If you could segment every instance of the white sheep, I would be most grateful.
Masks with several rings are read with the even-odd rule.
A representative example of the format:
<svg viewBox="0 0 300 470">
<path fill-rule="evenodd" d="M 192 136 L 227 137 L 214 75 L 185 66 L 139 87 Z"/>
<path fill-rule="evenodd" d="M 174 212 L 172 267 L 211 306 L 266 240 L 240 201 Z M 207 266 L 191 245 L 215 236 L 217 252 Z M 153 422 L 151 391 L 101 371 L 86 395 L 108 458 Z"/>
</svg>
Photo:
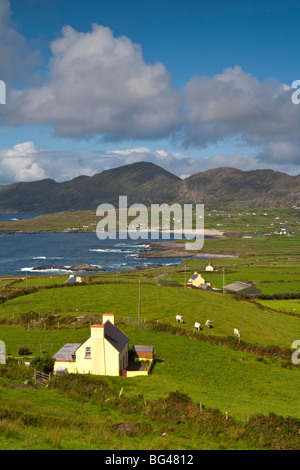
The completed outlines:
<svg viewBox="0 0 300 470">
<path fill-rule="evenodd" d="M 240 337 L 240 333 L 238 329 L 236 328 L 234 328 L 234 335 L 238 337 L 239 339 Z"/>
<path fill-rule="evenodd" d="M 199 322 L 195 322 L 194 327 L 194 328 L 198 329 L 199 332 L 201 329 L 201 324 Z"/>
<path fill-rule="evenodd" d="M 176 315 L 176 321 L 182 323 L 183 323 L 183 317 L 180 315 Z"/>
<path fill-rule="evenodd" d="M 205 322 L 205 326 L 208 328 L 210 328 L 211 324 L 211 322 L 209 319 Z"/>
</svg>

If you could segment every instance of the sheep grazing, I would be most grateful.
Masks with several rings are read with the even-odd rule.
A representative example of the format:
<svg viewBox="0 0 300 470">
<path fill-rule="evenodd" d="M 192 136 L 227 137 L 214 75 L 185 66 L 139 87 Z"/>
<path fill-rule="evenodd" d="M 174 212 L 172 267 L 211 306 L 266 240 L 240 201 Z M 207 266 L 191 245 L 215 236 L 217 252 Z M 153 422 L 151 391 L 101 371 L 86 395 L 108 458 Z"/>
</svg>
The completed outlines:
<svg viewBox="0 0 300 470">
<path fill-rule="evenodd" d="M 210 328 L 211 324 L 211 322 L 212 321 L 208 320 L 205 322 L 205 326 L 208 328 Z"/>
<path fill-rule="evenodd" d="M 238 329 L 234 328 L 234 335 L 238 337 L 239 339 L 240 337 L 240 333 Z"/>
<path fill-rule="evenodd" d="M 176 315 L 176 321 L 180 323 L 183 323 L 183 317 L 179 315 Z"/>
<path fill-rule="evenodd" d="M 201 324 L 199 322 L 195 322 L 194 327 L 195 328 L 199 331 L 201 330 Z"/>
</svg>

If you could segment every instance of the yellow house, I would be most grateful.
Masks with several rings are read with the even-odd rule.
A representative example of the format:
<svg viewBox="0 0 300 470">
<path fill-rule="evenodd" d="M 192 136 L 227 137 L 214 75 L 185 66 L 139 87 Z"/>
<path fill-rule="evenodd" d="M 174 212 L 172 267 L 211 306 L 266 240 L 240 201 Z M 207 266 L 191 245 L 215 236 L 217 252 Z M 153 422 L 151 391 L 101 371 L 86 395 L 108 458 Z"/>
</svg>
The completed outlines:
<svg viewBox="0 0 300 470">
<path fill-rule="evenodd" d="M 205 280 L 204 279 L 201 275 L 196 272 L 195 272 L 193 276 L 188 280 L 188 285 L 193 285 L 194 287 L 198 287 L 200 286 L 198 285 L 205 284 Z"/>
<path fill-rule="evenodd" d="M 54 369 L 55 374 L 66 372 L 73 373 L 104 375 L 117 376 L 122 375 L 128 364 L 128 345 L 129 339 L 114 323 L 114 314 L 103 314 L 102 324 L 96 324 L 91 326 L 91 335 L 84 343 L 67 343 L 53 356 L 55 360 Z"/>
</svg>

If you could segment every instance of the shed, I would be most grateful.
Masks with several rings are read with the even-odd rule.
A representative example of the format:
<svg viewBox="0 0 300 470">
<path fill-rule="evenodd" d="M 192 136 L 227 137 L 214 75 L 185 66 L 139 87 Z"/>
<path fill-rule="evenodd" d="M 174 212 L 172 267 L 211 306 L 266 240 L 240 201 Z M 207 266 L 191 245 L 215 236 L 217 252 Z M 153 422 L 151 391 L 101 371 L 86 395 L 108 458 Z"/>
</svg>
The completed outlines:
<svg viewBox="0 0 300 470">
<path fill-rule="evenodd" d="M 148 359 L 152 360 L 154 356 L 154 347 L 150 345 L 134 345 L 132 349 L 135 358 L 142 359 Z"/>
</svg>

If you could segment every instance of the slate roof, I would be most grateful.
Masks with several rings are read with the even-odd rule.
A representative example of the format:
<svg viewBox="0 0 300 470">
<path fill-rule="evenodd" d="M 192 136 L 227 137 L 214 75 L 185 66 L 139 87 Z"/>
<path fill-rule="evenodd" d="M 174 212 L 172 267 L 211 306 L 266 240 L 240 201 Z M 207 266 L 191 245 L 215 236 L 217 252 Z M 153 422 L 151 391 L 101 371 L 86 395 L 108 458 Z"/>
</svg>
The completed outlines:
<svg viewBox="0 0 300 470">
<path fill-rule="evenodd" d="M 81 343 L 67 343 L 52 357 L 59 361 L 74 361 L 75 359 L 74 355 L 79 346 L 81 346 Z"/>
<path fill-rule="evenodd" d="M 120 352 L 124 349 L 129 340 L 127 336 L 115 325 L 113 324 L 109 321 L 107 321 L 104 325 L 104 338 L 113 346 Z"/>
<path fill-rule="evenodd" d="M 153 352 L 154 348 L 153 346 L 147 345 L 134 345 L 133 348 L 134 351 L 149 352 Z"/>
</svg>

